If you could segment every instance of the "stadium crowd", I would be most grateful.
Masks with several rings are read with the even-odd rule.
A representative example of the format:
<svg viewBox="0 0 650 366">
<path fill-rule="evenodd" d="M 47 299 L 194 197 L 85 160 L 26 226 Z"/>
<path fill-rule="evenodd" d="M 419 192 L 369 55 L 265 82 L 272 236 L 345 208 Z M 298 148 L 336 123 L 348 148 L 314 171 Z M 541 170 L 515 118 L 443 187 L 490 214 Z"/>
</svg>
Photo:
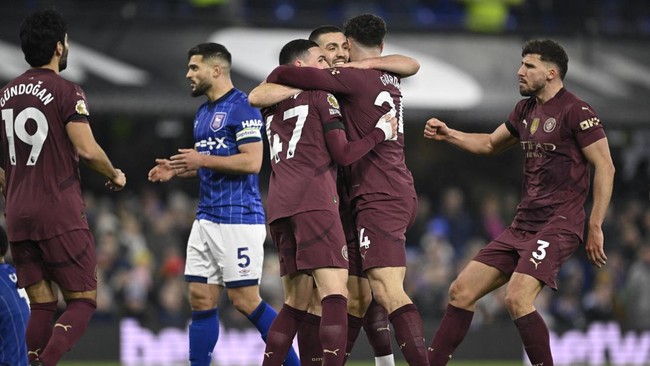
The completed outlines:
<svg viewBox="0 0 650 366">
<path fill-rule="evenodd" d="M 311 27 L 315 24 L 335 23 L 352 15 L 367 12 L 378 14 L 390 23 L 393 30 L 469 31 L 481 33 L 494 33 L 511 32 L 515 34 L 541 32 L 549 33 L 582 34 L 597 36 L 620 36 L 637 37 L 650 35 L 650 4 L 643 0 L 452 0 L 360 1 L 338 0 L 312 0 L 308 1 L 286 0 L 152 0 L 143 1 L 123 0 L 104 1 L 69 0 L 25 0 L 22 5 L 26 12 L 45 6 L 54 5 L 65 13 L 74 12 L 80 15 L 80 22 L 84 19 L 101 24 L 105 23 L 137 21 L 189 21 L 211 24 L 217 21 L 223 26 L 230 24 L 252 26 Z M 23 13 L 20 6 L 13 5 L 5 9 L 9 14 L 15 11 Z"/>
</svg>

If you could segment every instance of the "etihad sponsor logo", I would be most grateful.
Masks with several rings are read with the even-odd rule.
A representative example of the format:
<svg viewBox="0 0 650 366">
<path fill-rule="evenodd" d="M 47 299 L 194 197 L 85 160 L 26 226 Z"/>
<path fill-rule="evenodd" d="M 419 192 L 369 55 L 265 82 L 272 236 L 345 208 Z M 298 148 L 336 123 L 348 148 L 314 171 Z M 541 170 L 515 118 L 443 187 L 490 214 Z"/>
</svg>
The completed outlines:
<svg viewBox="0 0 650 366">
<path fill-rule="evenodd" d="M 525 158 L 536 158 L 545 157 L 547 152 L 551 152 L 556 150 L 556 145 L 552 143 L 543 143 L 532 141 L 521 141 L 520 144 L 522 148 L 525 153 Z"/>
<path fill-rule="evenodd" d="M 579 125 L 582 131 L 586 130 L 592 127 L 600 124 L 600 121 L 598 117 L 594 117 L 590 118 L 581 122 L 580 123 Z"/>
</svg>

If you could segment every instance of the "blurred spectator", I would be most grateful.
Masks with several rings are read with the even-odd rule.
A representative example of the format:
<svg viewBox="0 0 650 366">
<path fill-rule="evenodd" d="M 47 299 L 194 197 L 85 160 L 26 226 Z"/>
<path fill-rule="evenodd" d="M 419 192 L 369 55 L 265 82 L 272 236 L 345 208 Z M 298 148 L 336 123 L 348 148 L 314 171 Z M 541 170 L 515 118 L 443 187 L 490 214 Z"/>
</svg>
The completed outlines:
<svg viewBox="0 0 650 366">
<path fill-rule="evenodd" d="M 464 255 L 465 246 L 467 242 L 473 235 L 475 227 L 474 221 L 466 209 L 465 204 L 465 193 L 458 187 L 450 187 L 442 191 L 441 206 L 439 209 L 439 213 L 430 220 L 427 226 L 427 233 L 435 236 L 444 237 L 448 239 L 454 250 L 454 258 L 458 258 Z"/>
<path fill-rule="evenodd" d="M 625 285 L 625 301 L 627 313 L 627 318 L 625 323 L 630 329 L 641 330 L 650 330 L 650 243 L 645 243 L 640 247 L 638 257 L 632 265 L 630 269 Z"/>
</svg>

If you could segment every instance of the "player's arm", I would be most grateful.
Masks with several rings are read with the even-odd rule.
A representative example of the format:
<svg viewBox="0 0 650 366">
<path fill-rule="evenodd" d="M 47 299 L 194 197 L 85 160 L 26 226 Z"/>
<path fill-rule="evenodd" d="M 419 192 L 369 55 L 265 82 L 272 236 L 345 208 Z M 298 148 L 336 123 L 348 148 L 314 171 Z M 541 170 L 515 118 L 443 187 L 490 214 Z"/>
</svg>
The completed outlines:
<svg viewBox="0 0 650 366">
<path fill-rule="evenodd" d="M 373 131 L 360 140 L 351 142 L 347 139 L 343 124 L 340 120 L 331 122 L 324 126 L 325 130 L 325 140 L 332 159 L 339 165 L 346 166 L 358 160 L 372 150 L 375 146 L 383 141 L 389 140 L 397 134 L 397 120 L 392 114 L 386 114 L 379 119 Z"/>
<path fill-rule="evenodd" d="M 205 155 L 200 153 L 194 149 L 178 149 L 179 153 L 170 158 L 170 165 L 172 169 L 178 169 L 181 171 L 195 171 L 201 168 L 211 169 L 222 173 L 231 174 L 258 174 L 261 168 L 263 155 L 263 145 L 260 139 L 255 141 L 238 145 L 239 153 L 229 156 Z"/>
<path fill-rule="evenodd" d="M 301 89 L 273 83 L 267 83 L 265 82 L 256 87 L 249 93 L 248 97 L 250 105 L 258 108 L 269 107 L 278 103 L 302 91 Z"/>
<path fill-rule="evenodd" d="M 393 55 L 388 55 L 368 58 L 360 61 L 351 62 L 341 65 L 341 67 L 351 67 L 365 69 L 376 69 L 390 72 L 398 75 L 404 78 L 415 75 L 420 70 L 420 65 L 418 61 L 413 58 L 403 55 L 395 54 Z"/>
<path fill-rule="evenodd" d="M 615 169 L 611 156 L 607 138 L 602 138 L 582 149 L 583 153 L 590 164 L 594 166 L 594 174 L 592 191 L 593 199 L 593 205 L 588 224 L 588 231 L 585 249 L 589 260 L 591 264 L 599 268 L 606 263 L 607 257 L 604 251 L 604 239 L 602 230 L 602 226 L 610 201 L 613 189 L 613 185 Z"/>
<path fill-rule="evenodd" d="M 364 76 L 357 73 L 360 70 L 348 69 L 320 69 L 312 67 L 298 67 L 282 65 L 276 68 L 269 76 L 266 81 L 286 85 L 305 90 L 322 90 L 330 93 L 339 94 L 351 94 L 355 92 L 354 87 L 358 88 L 361 85 L 365 85 Z"/>
<path fill-rule="evenodd" d="M 504 122 L 490 134 L 484 133 L 468 133 L 450 128 L 443 122 L 434 117 L 426 122 L 424 132 L 424 137 L 430 139 L 441 141 L 445 141 L 461 149 L 474 154 L 485 155 L 497 155 L 501 153 L 514 145 L 519 141 L 517 137 L 510 133 Z"/>
<path fill-rule="evenodd" d="M 121 170 L 114 168 L 111 162 L 104 151 L 96 141 L 89 124 L 84 121 L 71 121 L 66 124 L 66 131 L 72 143 L 75 147 L 79 155 L 83 160 L 87 166 L 103 175 L 109 179 L 106 185 L 109 189 L 118 190 L 123 189 L 126 183 L 126 178 L 124 174 Z"/>
</svg>

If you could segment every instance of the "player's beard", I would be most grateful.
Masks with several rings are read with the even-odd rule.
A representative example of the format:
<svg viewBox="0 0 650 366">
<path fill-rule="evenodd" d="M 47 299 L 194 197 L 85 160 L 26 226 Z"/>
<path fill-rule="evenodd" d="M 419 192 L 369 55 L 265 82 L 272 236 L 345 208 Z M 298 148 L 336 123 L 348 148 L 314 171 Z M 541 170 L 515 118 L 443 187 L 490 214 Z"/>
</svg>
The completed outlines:
<svg viewBox="0 0 650 366">
<path fill-rule="evenodd" d="M 540 90 L 542 90 L 545 86 L 546 85 L 544 80 L 536 80 L 538 81 L 534 81 L 529 87 L 529 84 L 520 84 L 520 95 L 525 97 L 529 97 L 536 96 Z"/>
<path fill-rule="evenodd" d="M 59 61 L 59 72 L 65 70 L 67 66 L 68 52 L 68 48 L 64 46 L 64 49 L 61 57 Z"/>
<path fill-rule="evenodd" d="M 195 88 L 191 91 L 191 96 L 196 97 L 201 96 L 207 93 L 207 92 L 211 86 L 211 84 L 203 81 L 201 81 L 196 84 Z"/>
</svg>

